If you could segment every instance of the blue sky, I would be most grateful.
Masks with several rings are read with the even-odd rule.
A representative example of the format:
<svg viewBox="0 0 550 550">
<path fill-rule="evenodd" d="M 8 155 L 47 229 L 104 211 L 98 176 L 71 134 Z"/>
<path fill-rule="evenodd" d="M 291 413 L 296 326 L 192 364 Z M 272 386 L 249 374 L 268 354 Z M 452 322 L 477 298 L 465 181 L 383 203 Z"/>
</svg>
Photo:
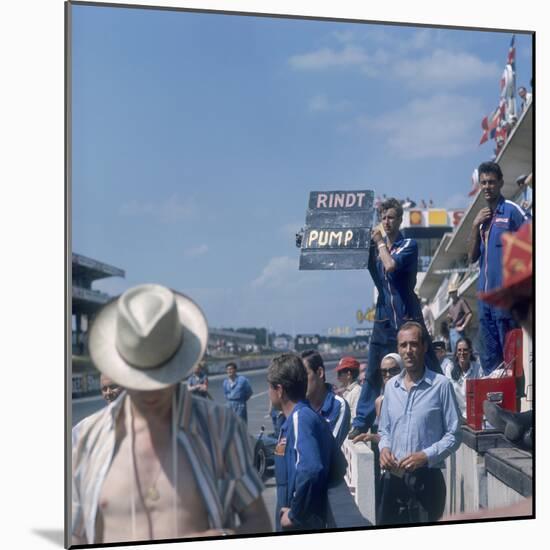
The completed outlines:
<svg viewBox="0 0 550 550">
<path fill-rule="evenodd" d="M 367 271 L 299 272 L 293 233 L 303 225 L 310 190 L 369 189 L 392 196 L 433 199 L 437 206 L 456 208 L 467 206 L 472 169 L 492 156 L 492 144 L 479 145 L 481 119 L 498 104 L 499 82 L 512 34 L 450 30 L 85 6 L 73 6 L 73 80 L 72 203 L 73 251 L 125 268 L 127 278 L 107 280 L 95 286 L 114 294 L 141 282 L 158 282 L 187 293 L 202 306 L 212 327 L 266 326 L 275 331 L 326 333 L 328 327 L 356 326 L 355 312 L 372 304 L 372 286 Z M 531 37 L 516 34 L 517 84 L 529 86 L 531 75 Z"/>
</svg>

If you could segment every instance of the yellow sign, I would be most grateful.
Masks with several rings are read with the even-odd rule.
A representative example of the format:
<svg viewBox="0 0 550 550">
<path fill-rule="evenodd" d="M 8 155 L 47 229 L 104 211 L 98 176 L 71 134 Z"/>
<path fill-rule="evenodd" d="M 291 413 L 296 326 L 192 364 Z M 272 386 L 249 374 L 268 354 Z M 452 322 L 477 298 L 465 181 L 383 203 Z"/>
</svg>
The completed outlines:
<svg viewBox="0 0 550 550">
<path fill-rule="evenodd" d="M 428 222 L 429 226 L 439 225 L 444 226 L 448 225 L 448 220 L 447 211 L 443 209 L 432 209 L 428 211 Z"/>
</svg>

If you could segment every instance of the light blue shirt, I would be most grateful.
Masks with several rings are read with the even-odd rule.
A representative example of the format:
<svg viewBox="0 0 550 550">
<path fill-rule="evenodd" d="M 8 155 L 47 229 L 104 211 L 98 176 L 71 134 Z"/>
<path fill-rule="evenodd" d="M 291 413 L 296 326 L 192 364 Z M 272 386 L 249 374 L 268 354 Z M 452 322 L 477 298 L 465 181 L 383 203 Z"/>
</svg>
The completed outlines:
<svg viewBox="0 0 550 550">
<path fill-rule="evenodd" d="M 461 422 L 456 397 L 450 381 L 444 376 L 425 368 L 423 377 L 407 391 L 404 382 L 405 371 L 389 380 L 385 387 L 379 427 L 380 440 L 378 449 L 389 448 L 398 461 L 415 452 L 423 451 L 428 456 L 428 466 L 434 468 L 444 467 L 444 460 L 460 446 L 462 435 L 460 429 Z"/>
</svg>

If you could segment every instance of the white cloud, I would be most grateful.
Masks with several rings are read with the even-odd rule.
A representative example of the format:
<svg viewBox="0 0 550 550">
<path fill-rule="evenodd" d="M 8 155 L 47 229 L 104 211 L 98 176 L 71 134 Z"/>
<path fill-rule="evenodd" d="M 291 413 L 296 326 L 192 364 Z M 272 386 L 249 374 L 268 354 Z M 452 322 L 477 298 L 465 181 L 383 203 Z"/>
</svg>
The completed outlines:
<svg viewBox="0 0 550 550">
<path fill-rule="evenodd" d="M 310 112 L 340 112 L 344 110 L 349 106 L 349 102 L 344 100 L 340 101 L 331 101 L 326 95 L 322 94 L 317 94 L 311 98 L 308 104 L 308 108 Z"/>
<path fill-rule="evenodd" d="M 463 52 L 455 52 L 439 49 L 432 52 L 429 56 L 417 59 L 402 59 L 395 62 L 392 68 L 393 74 L 411 87 L 426 89 L 431 91 L 443 89 L 454 89 L 462 85 L 486 79 L 497 79 L 501 71 L 496 63 L 486 63 L 476 56 Z"/>
<path fill-rule="evenodd" d="M 184 254 L 187 257 L 191 257 L 189 258 L 201 256 L 207 253 L 209 249 L 208 245 L 206 244 L 202 244 L 195 247 L 193 247 L 185 251 Z"/>
<path fill-rule="evenodd" d="M 288 60 L 291 67 L 298 70 L 322 70 L 332 68 L 344 68 L 364 65 L 368 60 L 367 54 L 361 47 L 353 46 L 346 46 L 340 50 L 325 48 L 308 53 L 293 56 Z"/>
<path fill-rule="evenodd" d="M 175 194 L 170 197 L 156 202 L 152 201 L 141 201 L 134 199 L 122 205 L 119 210 L 121 215 L 133 217 L 151 217 L 163 222 L 170 223 L 178 222 L 192 219 L 197 216 L 198 210 L 195 201 L 191 198 L 183 200 Z"/>
<path fill-rule="evenodd" d="M 336 39 L 338 41 L 345 44 L 355 42 L 357 39 L 357 33 L 352 30 L 346 30 L 342 31 L 338 30 L 331 33 Z"/>
<path fill-rule="evenodd" d="M 296 70 L 318 71 L 348 68 L 372 78 L 392 79 L 404 83 L 409 87 L 428 94 L 443 90 L 452 90 L 464 85 L 484 80 L 498 79 L 501 69 L 500 64 L 493 62 L 486 62 L 476 55 L 463 51 L 457 51 L 455 47 L 446 41 L 439 29 L 420 29 L 401 40 L 395 40 L 395 36 L 382 27 L 374 27 L 365 32 L 350 31 L 333 32 L 331 36 L 343 45 L 338 48 L 324 48 L 294 56 L 289 59 L 290 66 Z M 320 98 L 311 106 L 309 110 L 325 110 L 325 105 Z M 366 50 L 364 42 L 371 44 Z"/>
<path fill-rule="evenodd" d="M 252 281 L 251 286 L 254 288 L 279 288 L 285 285 L 295 278 L 299 272 L 298 269 L 298 262 L 297 258 L 292 258 L 284 256 L 271 258 L 258 277 Z"/>
<path fill-rule="evenodd" d="M 479 125 L 477 116 L 482 110 L 480 101 L 472 98 L 454 95 L 438 95 L 425 99 L 417 99 L 397 110 L 375 117 L 361 117 L 357 119 L 358 126 L 368 131 L 380 132 L 385 138 L 388 145 L 399 158 L 446 158 L 459 155 L 476 145 L 476 130 Z"/>
</svg>

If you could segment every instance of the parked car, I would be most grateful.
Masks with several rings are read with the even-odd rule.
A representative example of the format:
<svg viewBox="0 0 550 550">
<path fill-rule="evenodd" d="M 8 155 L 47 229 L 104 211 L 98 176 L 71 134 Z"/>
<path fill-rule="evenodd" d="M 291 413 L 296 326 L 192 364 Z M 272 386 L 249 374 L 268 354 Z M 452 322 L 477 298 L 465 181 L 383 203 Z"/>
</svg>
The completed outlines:
<svg viewBox="0 0 550 550">
<path fill-rule="evenodd" d="M 264 480 L 274 475 L 274 451 L 278 441 L 275 432 L 267 433 L 264 426 L 262 426 L 259 435 L 255 438 L 254 449 L 254 464 L 259 474 Z"/>
</svg>

